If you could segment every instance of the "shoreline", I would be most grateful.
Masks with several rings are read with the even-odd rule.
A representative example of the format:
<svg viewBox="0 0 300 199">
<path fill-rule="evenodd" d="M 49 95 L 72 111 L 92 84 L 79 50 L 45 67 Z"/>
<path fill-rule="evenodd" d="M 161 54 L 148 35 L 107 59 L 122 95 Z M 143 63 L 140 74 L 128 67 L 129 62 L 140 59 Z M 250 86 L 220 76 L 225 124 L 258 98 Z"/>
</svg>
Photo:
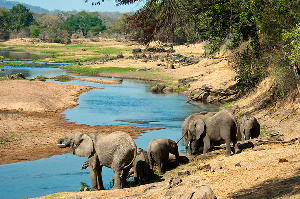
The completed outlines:
<svg viewBox="0 0 300 199">
<path fill-rule="evenodd" d="M 61 149 L 57 147 L 56 142 L 59 137 L 66 136 L 78 131 L 106 133 L 119 130 L 129 133 L 134 139 L 145 131 L 156 129 L 151 127 L 139 127 L 111 125 L 100 125 L 92 126 L 72 123 L 67 121 L 61 113 L 65 110 L 72 108 L 78 105 L 77 101 L 80 94 L 95 88 L 92 87 L 45 82 L 40 82 L 36 81 L 32 82 L 25 80 L 5 80 L 0 82 L 0 91 L 2 94 L 0 101 L 0 165 L 14 163 L 22 161 L 30 161 L 71 152 L 71 149 Z M 18 97 L 13 93 L 19 93 Z"/>
</svg>

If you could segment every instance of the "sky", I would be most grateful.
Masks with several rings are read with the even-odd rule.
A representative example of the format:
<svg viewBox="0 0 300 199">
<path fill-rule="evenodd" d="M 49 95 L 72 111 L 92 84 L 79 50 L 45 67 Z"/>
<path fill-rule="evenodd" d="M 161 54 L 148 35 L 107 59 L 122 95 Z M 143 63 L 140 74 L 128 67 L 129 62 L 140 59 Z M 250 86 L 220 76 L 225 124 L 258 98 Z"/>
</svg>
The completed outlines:
<svg viewBox="0 0 300 199">
<path fill-rule="evenodd" d="M 74 10 L 81 11 L 83 10 L 91 12 L 97 11 L 100 12 L 115 12 L 115 11 L 123 13 L 130 12 L 134 12 L 141 8 L 144 4 L 145 0 L 138 1 L 135 3 L 130 5 L 126 5 L 116 6 L 116 4 L 115 0 L 104 0 L 104 3 L 100 0 L 101 4 L 100 5 L 92 6 L 92 2 L 96 2 L 99 0 L 90 0 L 86 3 L 85 4 L 85 0 L 10 0 L 12 1 L 16 1 L 18 2 L 40 7 L 48 10 L 51 11 L 56 10 L 54 9 L 65 11 L 70 11 Z"/>
</svg>

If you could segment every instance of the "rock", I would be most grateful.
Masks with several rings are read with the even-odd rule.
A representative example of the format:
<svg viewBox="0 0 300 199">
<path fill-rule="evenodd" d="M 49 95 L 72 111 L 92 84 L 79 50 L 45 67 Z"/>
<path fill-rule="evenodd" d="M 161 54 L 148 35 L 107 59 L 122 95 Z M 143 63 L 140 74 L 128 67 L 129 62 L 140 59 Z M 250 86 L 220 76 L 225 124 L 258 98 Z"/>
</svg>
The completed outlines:
<svg viewBox="0 0 300 199">
<path fill-rule="evenodd" d="M 192 98 L 193 100 L 200 101 L 204 103 L 208 102 L 207 101 L 208 96 L 210 96 L 210 92 L 206 91 L 202 91 L 202 92 L 195 94 Z"/>
<path fill-rule="evenodd" d="M 181 176 L 190 175 L 190 171 L 188 170 L 180 170 L 182 171 L 178 171 L 178 176 Z"/>
<path fill-rule="evenodd" d="M 216 199 L 216 197 L 211 188 L 207 185 L 201 185 L 200 187 L 196 187 L 192 188 L 189 190 L 184 192 L 184 193 L 179 196 L 180 199 Z"/>
<path fill-rule="evenodd" d="M 176 178 L 171 178 L 169 182 L 169 188 L 173 188 L 179 185 L 182 181 L 182 179 L 178 176 L 174 177 Z"/>
<path fill-rule="evenodd" d="M 235 166 L 236 167 L 241 167 L 241 164 L 240 163 L 236 163 Z"/>
<path fill-rule="evenodd" d="M 152 87 L 150 90 L 151 93 L 164 93 L 164 89 L 168 86 L 165 84 L 159 83 L 161 84 L 157 84 L 157 85 Z"/>
<path fill-rule="evenodd" d="M 280 158 L 279 160 L 279 164 L 280 163 L 288 162 L 289 161 L 285 158 Z"/>
<path fill-rule="evenodd" d="M 24 75 L 21 73 L 15 73 L 17 74 L 12 74 L 7 78 L 12 79 L 17 79 L 21 78 L 22 79 L 26 79 Z"/>
<path fill-rule="evenodd" d="M 150 68 L 142 67 L 144 68 L 140 68 L 135 71 L 144 71 L 151 70 L 151 68 Z"/>
<path fill-rule="evenodd" d="M 141 53 L 143 51 L 139 48 L 135 48 L 137 49 L 133 49 L 132 52 L 134 54 Z"/>
<path fill-rule="evenodd" d="M 182 87 L 189 86 L 190 85 L 190 81 L 191 82 L 197 81 L 197 79 L 185 78 L 181 79 L 179 79 L 178 82 L 179 86 Z"/>
<path fill-rule="evenodd" d="M 197 168 L 199 170 L 205 170 L 203 169 L 207 170 L 211 170 L 211 168 L 210 164 L 205 164 L 201 165 L 198 165 Z"/>
<path fill-rule="evenodd" d="M 211 188 L 207 185 L 201 185 L 194 193 L 191 198 L 192 199 L 216 199 L 216 197 L 214 193 Z"/>
<path fill-rule="evenodd" d="M 170 62 L 169 69 L 175 69 L 175 67 L 173 63 L 171 63 Z"/>
</svg>

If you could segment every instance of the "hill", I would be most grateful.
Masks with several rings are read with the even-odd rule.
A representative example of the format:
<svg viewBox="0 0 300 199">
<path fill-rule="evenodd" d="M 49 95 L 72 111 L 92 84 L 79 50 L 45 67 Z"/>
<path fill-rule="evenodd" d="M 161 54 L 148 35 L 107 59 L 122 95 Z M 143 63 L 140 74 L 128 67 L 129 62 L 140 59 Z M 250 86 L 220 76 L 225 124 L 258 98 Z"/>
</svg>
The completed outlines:
<svg viewBox="0 0 300 199">
<path fill-rule="evenodd" d="M 28 8 L 29 8 L 31 12 L 38 13 L 48 13 L 49 11 L 50 10 L 44 9 L 42 8 L 37 6 L 33 6 L 28 4 L 20 3 L 22 4 Z M 13 1 L 0 0 L 0 7 L 3 7 L 7 9 L 11 9 L 13 6 L 18 4 L 19 3 L 21 2 Z"/>
</svg>

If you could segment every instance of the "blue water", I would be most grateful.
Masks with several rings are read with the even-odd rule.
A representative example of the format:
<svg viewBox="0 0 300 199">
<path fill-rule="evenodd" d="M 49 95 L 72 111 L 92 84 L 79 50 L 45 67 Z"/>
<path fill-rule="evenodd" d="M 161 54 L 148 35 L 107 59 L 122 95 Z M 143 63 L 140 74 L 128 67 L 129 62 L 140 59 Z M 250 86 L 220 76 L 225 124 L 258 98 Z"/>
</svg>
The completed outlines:
<svg viewBox="0 0 300 199">
<path fill-rule="evenodd" d="M 193 113 L 208 110 L 214 111 L 216 107 L 210 105 L 192 104 L 186 103 L 185 97 L 177 93 L 169 94 L 151 94 L 149 91 L 152 85 L 143 81 L 135 80 L 124 80 L 122 84 L 112 85 L 108 85 L 74 80 L 64 83 L 92 86 L 105 89 L 95 89 L 80 95 L 77 107 L 64 111 L 65 117 L 68 121 L 80 124 L 95 125 L 117 125 L 140 126 L 148 126 L 162 128 L 161 130 L 148 131 L 135 139 L 136 146 L 147 150 L 148 144 L 153 138 L 168 138 L 176 141 L 181 138 L 181 126 L 185 118 Z M 81 166 L 88 158 L 81 158 L 71 154 L 65 154 L 35 161 L 23 162 L 5 165 L 0 165 L 0 177 L 5 180 L 0 181 L 0 198 L 18 198 L 35 197 L 59 192 L 70 191 L 79 191 L 81 181 L 90 186 L 90 181 L 88 169 L 81 171 Z M 48 76 L 48 74 L 64 74 L 64 72 L 56 68 L 43 68 L 37 72 L 40 68 L 30 67 L 23 67 L 30 74 Z M 106 188 L 110 188 L 113 175 L 112 170 L 104 167 L 102 173 L 103 182 Z M 138 124 L 123 122 L 121 120 L 144 121 L 153 121 L 148 124 Z M 185 153 L 182 141 L 179 144 L 180 153 Z M 46 80 L 50 82 L 56 82 L 53 80 Z"/>
</svg>

